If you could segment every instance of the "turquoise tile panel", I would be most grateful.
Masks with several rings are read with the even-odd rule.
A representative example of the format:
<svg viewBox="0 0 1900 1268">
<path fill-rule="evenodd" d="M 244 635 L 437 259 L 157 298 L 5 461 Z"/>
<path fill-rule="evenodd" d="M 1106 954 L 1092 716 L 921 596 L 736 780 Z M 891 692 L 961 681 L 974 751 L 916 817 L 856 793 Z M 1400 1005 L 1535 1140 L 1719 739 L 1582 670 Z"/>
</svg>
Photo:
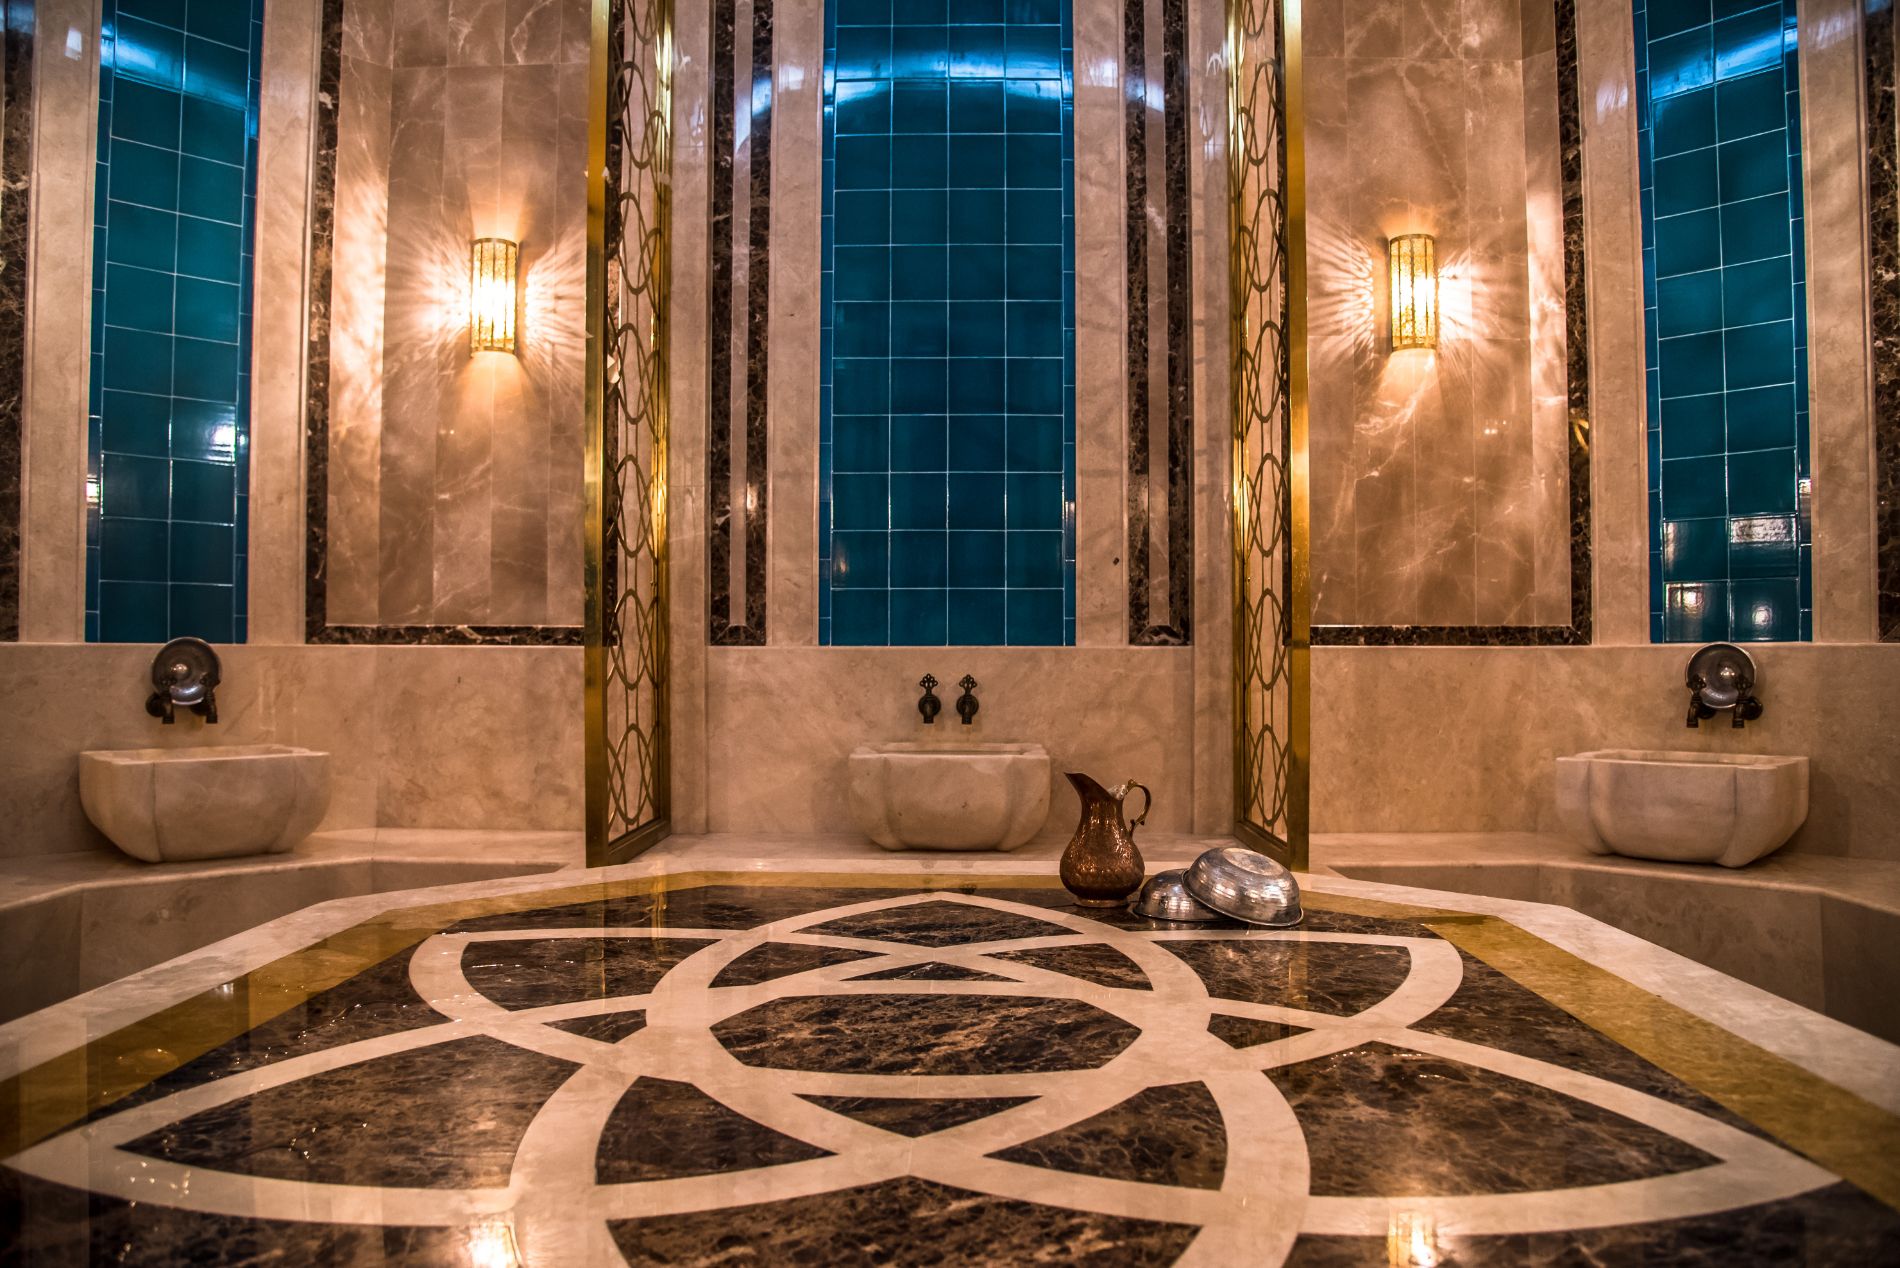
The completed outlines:
<svg viewBox="0 0 1900 1268">
<path fill-rule="evenodd" d="M 833 0 L 827 5 L 821 392 L 820 640 L 838 645 L 1061 644 L 1073 641 L 1073 548 L 1063 527 L 1073 519 L 1073 201 L 1070 8 L 1063 0 Z"/>
<path fill-rule="evenodd" d="M 87 639 L 151 643 L 182 634 L 230 643 L 246 637 L 251 316 L 250 261 L 254 231 L 262 0 L 104 0 L 101 21 L 89 472 Z"/>
<path fill-rule="evenodd" d="M 1811 638 L 1811 557 L 1807 489 L 1809 456 L 1796 0 L 1634 0 L 1647 333 L 1652 636 L 1660 641 L 1795 640 Z"/>
</svg>

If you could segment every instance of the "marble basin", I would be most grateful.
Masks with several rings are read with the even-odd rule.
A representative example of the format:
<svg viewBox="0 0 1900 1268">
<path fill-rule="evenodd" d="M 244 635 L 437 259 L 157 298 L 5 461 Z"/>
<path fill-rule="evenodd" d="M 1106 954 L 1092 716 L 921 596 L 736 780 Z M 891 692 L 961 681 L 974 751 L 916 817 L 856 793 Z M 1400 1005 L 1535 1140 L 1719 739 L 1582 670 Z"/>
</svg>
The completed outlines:
<svg viewBox="0 0 1900 1268">
<path fill-rule="evenodd" d="M 1031 744 L 974 744 L 955 746 L 896 743 L 858 748 L 849 756 L 848 793 L 855 822 L 876 844 L 890 850 L 1011 850 L 1028 841 L 1046 820 L 1050 799 L 1050 758 L 1042 746 Z"/>
<path fill-rule="evenodd" d="M 329 754 L 301 748 L 269 744 L 84 752 L 80 754 L 80 798 L 90 820 L 128 855 L 151 862 L 200 860 L 289 851 L 318 826 L 329 802 Z"/>
<path fill-rule="evenodd" d="M 1809 764 L 1806 757 L 1630 750 L 1607 750 L 1556 758 L 1556 792 L 1559 817 L 1568 837 L 1596 853 L 1672 862 L 1713 862 L 1739 868 L 1780 848 L 1804 822 L 1808 812 Z"/>
</svg>

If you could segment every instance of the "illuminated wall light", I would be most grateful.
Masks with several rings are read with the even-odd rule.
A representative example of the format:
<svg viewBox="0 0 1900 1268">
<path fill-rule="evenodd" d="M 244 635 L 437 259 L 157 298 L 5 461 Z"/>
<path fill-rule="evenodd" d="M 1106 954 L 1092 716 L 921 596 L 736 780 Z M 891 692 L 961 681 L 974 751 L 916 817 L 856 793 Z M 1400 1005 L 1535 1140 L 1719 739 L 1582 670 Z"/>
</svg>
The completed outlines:
<svg viewBox="0 0 1900 1268">
<path fill-rule="evenodd" d="M 471 242 L 469 317 L 471 353 L 488 351 L 515 353 L 517 346 L 518 275 L 518 246 L 514 241 L 498 238 L 482 238 Z"/>
<path fill-rule="evenodd" d="M 1387 245 L 1390 276 L 1390 325 L 1392 350 L 1435 349 L 1438 344 L 1439 276 L 1435 258 L 1435 239 L 1430 234 L 1409 234 L 1390 239 Z"/>
</svg>

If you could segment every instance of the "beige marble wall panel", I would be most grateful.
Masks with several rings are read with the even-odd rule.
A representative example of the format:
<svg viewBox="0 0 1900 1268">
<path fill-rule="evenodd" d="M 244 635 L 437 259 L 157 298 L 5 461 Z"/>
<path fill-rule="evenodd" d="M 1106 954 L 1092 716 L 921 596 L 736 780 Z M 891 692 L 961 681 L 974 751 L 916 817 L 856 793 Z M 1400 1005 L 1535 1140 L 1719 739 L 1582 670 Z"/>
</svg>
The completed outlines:
<svg viewBox="0 0 1900 1268">
<path fill-rule="evenodd" d="M 286 743 L 331 753 L 332 804 L 320 828 L 461 827 L 573 830 L 581 823 L 580 651 L 573 648 L 299 646 L 221 648 L 224 671 L 217 725 L 184 715 L 170 728 L 145 714 L 151 649 L 122 645 L 0 644 L 0 687 L 16 713 L 17 725 L 0 748 L 0 803 L 9 811 L 0 835 L 0 858 L 114 849 L 87 821 L 78 797 L 77 754 L 92 749 Z"/>
<path fill-rule="evenodd" d="M 707 249 L 709 45 L 708 6 L 683 6 L 675 12 L 676 69 L 673 81 L 673 199 L 669 373 L 670 454 L 667 491 L 671 598 L 669 618 L 672 823 L 679 833 L 708 831 L 708 741 L 707 424 Z"/>
<path fill-rule="evenodd" d="M 344 7 L 341 52 L 344 57 L 353 58 L 386 68 L 392 65 L 395 51 L 396 13 L 397 0 L 348 0 Z"/>
<path fill-rule="evenodd" d="M 1082 646 L 1121 646 L 1128 641 L 1128 601 L 1126 567 L 1126 263 L 1125 230 L 1127 194 L 1124 171 L 1121 5 L 1100 3 L 1075 8 L 1075 120 L 1076 258 L 1076 640 Z"/>
<path fill-rule="evenodd" d="M 394 26 L 374 27 L 359 19 L 359 6 L 345 6 L 344 51 L 340 67 L 331 298 L 326 619 L 335 624 L 374 624 L 378 618 L 385 278 L 388 217 L 391 72 L 387 61 Z M 350 48 L 377 49 L 382 57 L 355 55 Z M 362 5 L 363 15 L 373 14 L 378 6 Z"/>
<path fill-rule="evenodd" d="M 509 64 L 531 65 L 552 63 L 569 60 L 564 38 L 564 26 L 568 19 L 568 11 L 581 7 L 554 0 L 505 0 L 503 7 L 503 39 L 502 60 Z"/>
<path fill-rule="evenodd" d="M 447 0 L 447 63 L 452 66 L 496 66 L 503 62 L 506 43 L 508 8 L 507 0 Z"/>
<path fill-rule="evenodd" d="M 1043 836 L 1066 836 L 1074 827 L 1076 800 L 1061 772 L 1076 769 L 1108 782 L 1137 779 L 1155 790 L 1154 832 L 1189 832 L 1194 819 L 1194 750 L 1181 739 L 1193 732 L 1193 660 L 1188 649 L 964 649 L 722 648 L 709 662 L 707 782 L 710 832 L 850 833 L 856 830 L 842 791 L 847 755 L 860 744 L 901 741 L 1041 743 L 1052 757 L 1051 811 Z M 965 728 L 948 709 L 931 728 L 920 724 L 916 683 L 927 669 L 947 683 L 973 673 L 983 707 L 974 724 Z"/>
<path fill-rule="evenodd" d="M 1523 60 L 1523 96 L 1529 344 L 1528 367 L 1530 454 L 1528 491 L 1533 585 L 1527 619 L 1534 624 L 1561 625 L 1571 621 L 1571 547 L 1569 487 L 1569 394 L 1565 241 L 1562 217 L 1561 143 L 1557 70 L 1554 48 L 1554 5 L 1544 0 L 1526 0 L 1526 43 L 1533 46 Z M 1542 16 L 1540 27 L 1527 21 L 1532 13 Z"/>
<path fill-rule="evenodd" d="M 384 339 L 384 387 L 380 482 L 379 617 L 385 624 L 428 623 L 433 617 L 434 502 L 437 430 L 454 397 L 444 390 L 456 356 L 466 359 L 466 336 L 458 331 L 450 310 L 459 277 L 447 242 L 452 241 L 450 213 L 441 196 L 444 149 L 445 70 L 399 68 L 392 77 L 392 131 Z M 397 57 L 403 56 L 406 25 L 397 26 Z M 398 11 L 406 24 L 407 5 Z"/>
<path fill-rule="evenodd" d="M 770 358 L 767 637 L 773 645 L 813 646 L 818 638 L 818 493 L 819 488 L 822 154 L 824 6 L 789 4 L 774 7 L 773 53 L 775 66 L 771 158 Z M 737 605 L 744 588 L 732 590 Z"/>
<path fill-rule="evenodd" d="M 301 643 L 304 637 L 305 549 L 304 431 L 308 229 L 317 65 L 321 34 L 321 6 L 308 0 L 266 0 L 262 59 L 253 329 L 248 629 L 251 643 Z"/>
<path fill-rule="evenodd" d="M 449 19 L 449 0 L 397 0 L 394 7 L 396 21 L 393 32 L 394 66 L 401 67 L 440 66 L 447 63 L 450 42 Z"/>
<path fill-rule="evenodd" d="M 584 621 L 585 455 L 585 372 L 587 232 L 587 151 L 589 131 L 589 87 L 584 38 L 578 63 L 570 58 L 575 49 L 565 42 L 556 48 L 566 59 L 557 78 L 558 126 L 553 212 L 559 232 L 553 247 L 541 258 L 528 285 L 528 311 L 524 318 L 535 337 L 525 351 L 524 362 L 546 385 L 548 515 L 546 525 L 547 623 L 578 626 Z M 584 6 L 567 5 L 563 10 L 563 22 L 581 23 L 587 16 Z"/>
<path fill-rule="evenodd" d="M 1864 113 L 1860 5 L 1853 0 L 1810 0 L 1801 8 L 1800 65 L 1804 168 L 1813 507 L 1814 638 L 1825 642 L 1854 641 L 1877 638 L 1878 548 L 1874 527 L 1875 491 L 1872 415 Z"/>
<path fill-rule="evenodd" d="M 581 723 L 582 657 L 578 648 L 386 646 L 375 649 L 378 691 L 374 702 L 376 735 L 380 747 L 376 823 L 384 827 L 578 830 L 582 825 L 583 767 Z"/>
<path fill-rule="evenodd" d="M 1230 320 L 1228 265 L 1229 208 L 1226 68 L 1224 59 L 1225 7 L 1223 0 L 1200 0 L 1189 7 L 1189 54 L 1191 102 L 1190 186 L 1193 236 L 1195 397 L 1194 620 L 1192 680 L 1194 724 L 1192 831 L 1221 835 L 1231 830 L 1234 802 L 1233 749 L 1234 718 Z"/>
<path fill-rule="evenodd" d="M 37 26 L 51 38 L 35 39 L 34 175 L 28 259 L 27 328 L 24 360 L 22 528 L 20 639 L 27 641 L 78 641 L 84 637 L 85 527 L 94 150 L 97 116 L 97 13 L 93 0 L 39 0 Z"/>
<path fill-rule="evenodd" d="M 1646 644 L 1649 639 L 1647 462 L 1644 437 L 1642 272 L 1632 23 L 1619 5 L 1578 5 L 1579 93 L 1584 145 L 1584 197 L 1592 388 L 1591 451 L 1595 638 L 1599 644 Z"/>
<path fill-rule="evenodd" d="M 1813 764 L 1810 819 L 1788 850 L 1900 860 L 1900 646 L 1860 645 L 1764 645 L 1752 651 L 1762 672 L 1763 720 L 1736 731 L 1721 719 L 1693 730 L 1682 725 L 1686 696 L 1681 684 L 1689 648 L 1674 646 L 1554 648 L 1320 648 L 1313 653 L 1314 830 L 1334 832 L 1555 830 L 1551 762 L 1556 756 L 1611 747 L 1807 755 Z M 1852 725 L 1842 725 L 1839 709 L 1841 682 L 1861 683 Z"/>
</svg>

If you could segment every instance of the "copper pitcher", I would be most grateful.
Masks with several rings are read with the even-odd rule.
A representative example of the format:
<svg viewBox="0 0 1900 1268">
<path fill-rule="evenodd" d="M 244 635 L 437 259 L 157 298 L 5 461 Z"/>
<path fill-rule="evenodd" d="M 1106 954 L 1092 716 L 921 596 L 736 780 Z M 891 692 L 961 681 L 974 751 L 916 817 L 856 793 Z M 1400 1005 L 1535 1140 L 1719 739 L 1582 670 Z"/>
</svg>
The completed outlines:
<svg viewBox="0 0 1900 1268">
<path fill-rule="evenodd" d="M 1065 775 L 1080 796 L 1082 814 L 1077 830 L 1061 857 L 1059 872 L 1062 882 L 1082 907 L 1119 907 L 1144 881 L 1145 867 L 1133 836 L 1133 830 L 1145 822 L 1152 805 L 1152 792 L 1132 779 L 1109 791 L 1085 774 L 1070 772 Z M 1143 812 L 1130 824 L 1123 819 L 1123 803 L 1135 788 L 1144 794 Z"/>
</svg>

